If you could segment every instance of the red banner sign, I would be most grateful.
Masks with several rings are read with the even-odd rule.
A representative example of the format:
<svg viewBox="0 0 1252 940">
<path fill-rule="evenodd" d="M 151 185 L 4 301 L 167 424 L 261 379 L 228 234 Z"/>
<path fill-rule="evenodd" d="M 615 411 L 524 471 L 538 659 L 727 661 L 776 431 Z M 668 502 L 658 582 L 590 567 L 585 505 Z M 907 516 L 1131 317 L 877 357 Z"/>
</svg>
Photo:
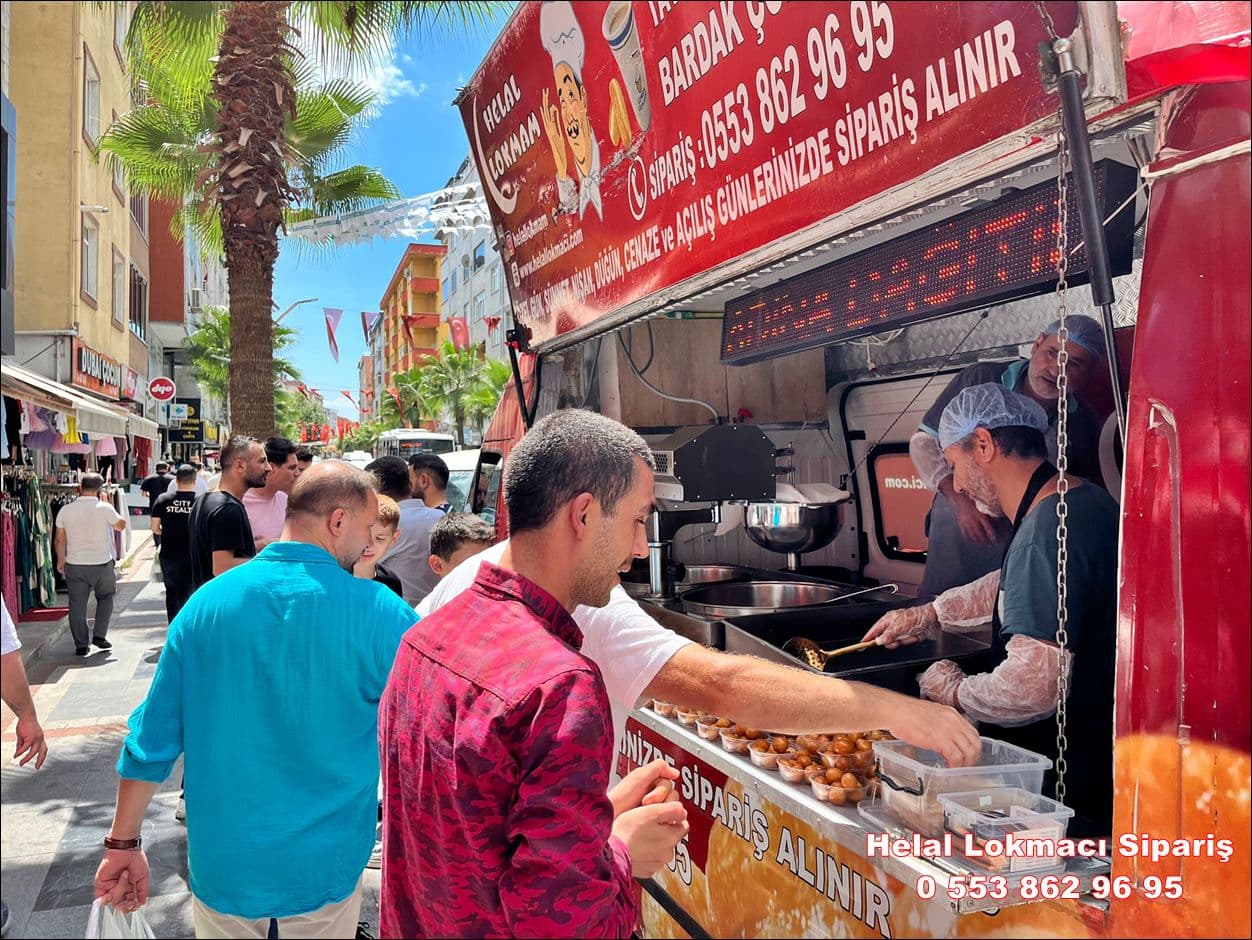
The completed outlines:
<svg viewBox="0 0 1252 940">
<path fill-rule="evenodd" d="M 1048 35 L 1035 5 L 1015 2 L 699 2 L 557 1 L 522 5 L 458 101 L 505 259 L 513 310 L 538 343 L 577 329 L 674 285 L 695 289 L 748 268 L 730 265 L 747 256 L 764 263 L 820 240 L 816 232 L 804 246 L 783 240 L 833 216 L 1052 115 L 1058 105 L 1040 84 L 1037 47 Z M 1067 35 L 1077 23 L 1077 3 L 1048 2 L 1058 33 Z M 897 212 L 917 196 L 908 193 L 892 204 Z"/>
<path fill-rule="evenodd" d="M 122 365 L 88 346 L 75 337 L 72 342 L 72 383 L 77 386 L 88 389 L 115 400 L 119 398 L 125 378 Z"/>
</svg>

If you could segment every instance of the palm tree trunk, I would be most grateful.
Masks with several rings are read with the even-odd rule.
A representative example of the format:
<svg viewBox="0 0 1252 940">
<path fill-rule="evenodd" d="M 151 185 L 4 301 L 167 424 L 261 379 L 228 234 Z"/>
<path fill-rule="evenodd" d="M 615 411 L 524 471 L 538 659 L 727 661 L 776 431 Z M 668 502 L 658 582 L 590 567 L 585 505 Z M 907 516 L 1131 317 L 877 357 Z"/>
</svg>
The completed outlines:
<svg viewBox="0 0 1252 940">
<path fill-rule="evenodd" d="M 289 3 L 238 0 L 223 8 L 224 27 L 215 77 L 215 92 L 219 105 L 219 138 L 222 151 L 219 165 L 217 198 L 221 201 L 225 258 L 230 292 L 231 334 L 229 399 L 232 433 L 264 437 L 275 433 L 272 302 L 274 266 L 278 255 L 278 231 L 291 190 L 286 169 L 285 120 L 294 111 L 295 95 L 285 62 Z"/>
</svg>

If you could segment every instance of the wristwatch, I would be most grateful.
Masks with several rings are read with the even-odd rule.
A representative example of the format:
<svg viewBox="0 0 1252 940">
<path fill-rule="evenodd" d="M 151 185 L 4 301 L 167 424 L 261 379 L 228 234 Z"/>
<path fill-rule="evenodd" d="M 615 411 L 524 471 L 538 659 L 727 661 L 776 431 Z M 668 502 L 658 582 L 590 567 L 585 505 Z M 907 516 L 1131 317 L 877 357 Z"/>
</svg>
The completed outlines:
<svg viewBox="0 0 1252 940">
<path fill-rule="evenodd" d="M 116 850 L 136 850 L 141 848 L 142 844 L 142 840 L 141 836 L 137 836 L 131 839 L 116 839 L 106 836 L 103 840 L 104 848 Z"/>
</svg>

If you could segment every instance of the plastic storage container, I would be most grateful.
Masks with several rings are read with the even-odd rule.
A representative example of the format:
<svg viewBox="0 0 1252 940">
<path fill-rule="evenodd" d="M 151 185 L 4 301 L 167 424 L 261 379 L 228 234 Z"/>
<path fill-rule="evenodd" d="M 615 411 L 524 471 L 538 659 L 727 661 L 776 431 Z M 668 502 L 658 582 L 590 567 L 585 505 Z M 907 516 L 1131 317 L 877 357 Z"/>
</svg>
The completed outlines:
<svg viewBox="0 0 1252 940">
<path fill-rule="evenodd" d="M 942 835 L 944 828 L 944 808 L 939 801 L 939 795 L 1014 788 L 1037 794 L 1041 792 L 1044 774 L 1052 764 L 1046 757 L 1004 742 L 983 737 L 981 754 L 977 765 L 950 769 L 939 753 L 894 740 L 873 742 L 877 761 L 882 807 L 894 820 L 923 835 L 935 837 Z"/>
<path fill-rule="evenodd" d="M 1019 788 L 1003 788 L 991 790 L 939 795 L 939 800 L 944 810 L 946 828 L 958 837 L 955 844 L 965 861 L 976 867 L 1000 873 L 1049 871 L 1064 868 L 1065 859 L 1054 852 L 1058 840 L 1065 837 L 1073 810 L 1050 798 Z M 995 847 L 1005 847 L 1010 841 L 1019 843 L 1027 857 L 1008 856 Z M 972 841 L 974 852 L 964 851 Z"/>
</svg>

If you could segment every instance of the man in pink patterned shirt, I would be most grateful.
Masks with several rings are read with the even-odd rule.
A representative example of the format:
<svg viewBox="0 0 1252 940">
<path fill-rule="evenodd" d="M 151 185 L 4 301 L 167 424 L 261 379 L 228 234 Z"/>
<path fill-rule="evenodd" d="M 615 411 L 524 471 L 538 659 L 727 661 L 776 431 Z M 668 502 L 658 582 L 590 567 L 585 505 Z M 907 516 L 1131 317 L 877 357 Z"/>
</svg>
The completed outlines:
<svg viewBox="0 0 1252 940">
<path fill-rule="evenodd" d="M 384 842 L 380 926 L 384 937 L 628 937 L 638 924 L 639 908 L 632 876 L 648 877 L 666 863 L 687 830 L 686 812 L 670 791 L 677 773 L 660 760 L 634 773 L 607 794 L 613 734 L 607 695 L 598 667 L 579 652 L 583 635 L 569 614 L 577 605 L 603 606 L 631 558 L 646 556 L 645 524 L 653 503 L 652 456 L 643 439 L 617 422 L 588 412 L 565 410 L 543 419 L 524 437 L 509 459 L 504 484 L 510 519 L 510 545 L 499 566 L 484 562 L 473 587 L 408 631 L 400 647 L 380 708 L 380 733 L 384 774 Z"/>
</svg>

